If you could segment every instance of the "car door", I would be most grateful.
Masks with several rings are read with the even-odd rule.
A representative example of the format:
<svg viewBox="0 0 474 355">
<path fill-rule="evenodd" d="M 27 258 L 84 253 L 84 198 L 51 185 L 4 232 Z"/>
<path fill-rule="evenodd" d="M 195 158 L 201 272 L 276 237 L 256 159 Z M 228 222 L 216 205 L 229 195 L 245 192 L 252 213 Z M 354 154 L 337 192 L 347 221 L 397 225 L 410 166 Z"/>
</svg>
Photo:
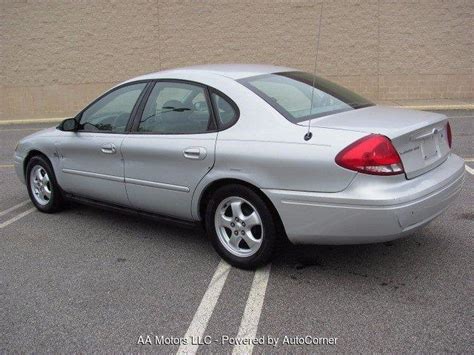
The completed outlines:
<svg viewBox="0 0 474 355">
<path fill-rule="evenodd" d="M 55 143 L 59 153 L 60 163 L 59 181 L 64 190 L 75 195 L 125 206 L 129 206 L 124 180 L 124 168 L 121 150 L 121 146 L 129 127 L 129 120 L 139 99 L 147 84 L 144 82 L 125 85 L 114 89 L 97 100 L 86 108 L 77 118 L 79 122 L 79 129 L 74 132 L 63 132 L 61 138 Z"/>
<path fill-rule="evenodd" d="M 191 219 L 191 202 L 194 190 L 199 182 L 213 167 L 217 134 L 213 113 L 206 87 L 195 83 L 180 81 L 163 81 L 156 82 L 140 112 L 129 135 L 123 141 L 122 150 L 125 166 L 125 183 L 128 196 L 132 206 L 137 209 L 184 219 Z"/>
</svg>

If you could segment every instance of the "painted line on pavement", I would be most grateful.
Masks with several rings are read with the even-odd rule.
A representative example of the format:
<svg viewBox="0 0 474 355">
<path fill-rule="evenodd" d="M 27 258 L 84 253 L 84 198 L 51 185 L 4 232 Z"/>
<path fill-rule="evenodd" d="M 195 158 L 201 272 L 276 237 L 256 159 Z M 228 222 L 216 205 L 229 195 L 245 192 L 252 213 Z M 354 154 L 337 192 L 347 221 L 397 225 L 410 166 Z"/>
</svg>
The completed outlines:
<svg viewBox="0 0 474 355">
<path fill-rule="evenodd" d="M 177 354 L 194 354 L 197 352 L 199 345 L 191 343 L 191 338 L 202 337 L 206 329 L 207 325 L 217 303 L 230 270 L 231 270 L 231 266 L 224 261 L 221 260 L 213 276 L 197 310 L 189 327 L 185 335 L 185 339 L 187 340 L 187 344 L 184 344 L 179 347 Z"/>
<path fill-rule="evenodd" d="M 466 171 L 472 175 L 474 175 L 474 169 L 470 167 L 467 165 L 465 165 L 465 167 Z"/>
<path fill-rule="evenodd" d="M 26 200 L 18 204 L 3 211 L 0 211 L 0 217 L 1 217 L 23 206 L 31 202 L 29 201 L 31 200 Z"/>
<path fill-rule="evenodd" d="M 237 337 L 238 340 L 247 339 L 254 339 L 256 336 L 259 322 L 270 274 L 271 265 L 270 264 L 256 271 L 247 301 L 243 317 L 242 318 Z M 252 341 L 249 341 L 248 344 L 240 344 L 233 347 L 233 354 L 251 354 L 254 346 Z"/>
<path fill-rule="evenodd" d="M 1 229 L 11 224 L 28 215 L 36 210 L 36 208 L 34 207 L 26 211 L 21 213 L 18 215 L 0 224 L 0 229 Z"/>
<path fill-rule="evenodd" d="M 0 163 L 0 168 L 12 168 L 15 166 L 12 164 L 5 164 L 1 165 Z"/>
<path fill-rule="evenodd" d="M 464 158 L 464 161 L 467 162 L 474 162 L 474 158 Z"/>
</svg>

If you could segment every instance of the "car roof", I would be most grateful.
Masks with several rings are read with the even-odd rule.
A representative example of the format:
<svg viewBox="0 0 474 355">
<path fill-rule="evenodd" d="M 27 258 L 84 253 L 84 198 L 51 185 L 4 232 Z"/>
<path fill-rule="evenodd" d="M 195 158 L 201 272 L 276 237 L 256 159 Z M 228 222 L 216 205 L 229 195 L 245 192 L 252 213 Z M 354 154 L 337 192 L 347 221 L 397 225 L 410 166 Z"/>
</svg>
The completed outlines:
<svg viewBox="0 0 474 355">
<path fill-rule="evenodd" d="M 293 71 L 297 69 L 286 67 L 269 65 L 253 64 L 209 64 L 205 65 L 198 65 L 172 69 L 151 73 L 134 78 L 128 81 L 156 79 L 167 77 L 172 77 L 175 75 L 181 75 L 187 73 L 206 74 L 210 74 L 222 76 L 236 80 L 242 79 L 248 77 L 278 72 Z"/>
</svg>

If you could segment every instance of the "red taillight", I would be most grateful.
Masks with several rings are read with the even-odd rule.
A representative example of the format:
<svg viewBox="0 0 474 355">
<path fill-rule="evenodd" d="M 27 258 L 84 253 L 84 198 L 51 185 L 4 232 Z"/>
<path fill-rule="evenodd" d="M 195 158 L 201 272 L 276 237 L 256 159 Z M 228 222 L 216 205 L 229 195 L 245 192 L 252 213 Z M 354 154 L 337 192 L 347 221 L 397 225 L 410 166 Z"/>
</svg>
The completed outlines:
<svg viewBox="0 0 474 355">
<path fill-rule="evenodd" d="M 446 126 L 447 136 L 448 144 L 451 149 L 452 146 L 452 135 L 451 128 L 449 122 L 448 122 Z"/>
<path fill-rule="evenodd" d="M 399 155 L 389 139 L 382 135 L 377 135 L 373 134 L 362 138 L 353 143 L 344 149 L 337 155 L 335 160 L 338 165 L 348 169 L 364 173 L 376 175 L 394 175 L 403 173 L 404 169 Z"/>
</svg>

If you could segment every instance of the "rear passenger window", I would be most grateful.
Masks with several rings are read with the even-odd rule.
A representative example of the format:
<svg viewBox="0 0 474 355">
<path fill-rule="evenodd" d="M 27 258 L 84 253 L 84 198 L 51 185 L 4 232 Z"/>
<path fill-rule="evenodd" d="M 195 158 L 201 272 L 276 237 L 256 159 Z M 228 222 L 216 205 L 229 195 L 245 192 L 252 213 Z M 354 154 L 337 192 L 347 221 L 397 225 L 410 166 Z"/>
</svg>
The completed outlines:
<svg viewBox="0 0 474 355">
<path fill-rule="evenodd" d="M 145 106 L 138 128 L 139 132 L 155 133 L 160 134 L 185 134 L 202 133 L 208 131 L 211 123 L 211 119 L 210 110 L 206 98 L 205 89 L 200 86 L 186 83 L 170 82 L 157 82 L 152 91 Z"/>
<path fill-rule="evenodd" d="M 216 108 L 217 120 L 218 118 L 220 128 L 226 128 L 232 125 L 236 119 L 237 113 L 233 106 L 224 98 L 216 93 L 212 93 L 211 95 L 214 106 Z"/>
</svg>

